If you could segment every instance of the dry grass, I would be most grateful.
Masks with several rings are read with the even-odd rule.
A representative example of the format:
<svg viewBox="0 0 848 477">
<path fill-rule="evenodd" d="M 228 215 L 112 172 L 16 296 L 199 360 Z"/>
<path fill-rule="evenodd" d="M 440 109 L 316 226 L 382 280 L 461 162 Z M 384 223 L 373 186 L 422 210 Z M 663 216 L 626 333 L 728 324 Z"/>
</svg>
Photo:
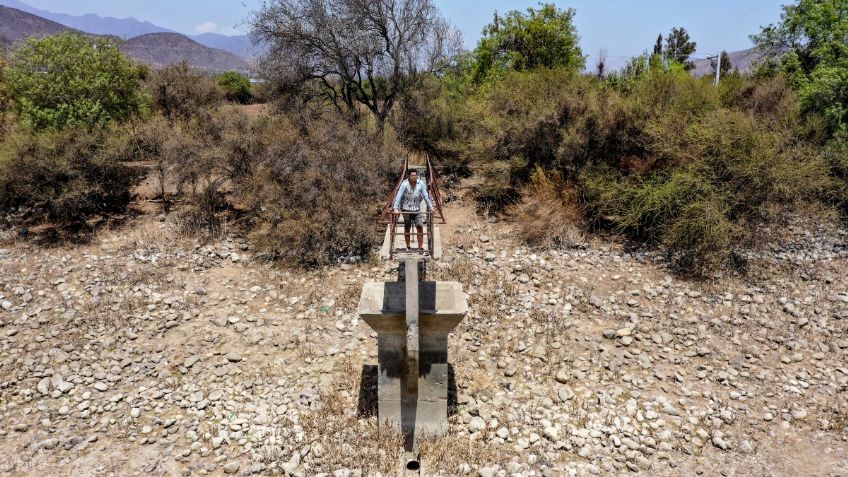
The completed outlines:
<svg viewBox="0 0 848 477">
<path fill-rule="evenodd" d="M 338 364 L 335 370 L 336 381 L 325 391 L 313 412 L 303 415 L 299 423 L 311 448 L 311 459 L 307 459 L 311 467 L 308 471 L 313 474 L 323 472 L 331 473 L 341 468 L 360 469 L 364 475 L 372 475 L 378 472 L 384 474 L 392 475 L 396 472 L 403 443 L 402 435 L 379 428 L 376 416 L 358 416 L 357 400 L 361 382 L 361 372 L 351 361 L 347 360 Z"/>
<path fill-rule="evenodd" d="M 579 225 L 584 222 L 576 188 L 558 176 L 549 177 L 541 171 L 537 171 L 531 184 L 527 186 L 522 194 L 522 201 L 512 206 L 510 212 L 517 224 L 518 237 L 531 246 L 545 249 L 571 247 L 583 242 L 584 238 Z"/>
</svg>

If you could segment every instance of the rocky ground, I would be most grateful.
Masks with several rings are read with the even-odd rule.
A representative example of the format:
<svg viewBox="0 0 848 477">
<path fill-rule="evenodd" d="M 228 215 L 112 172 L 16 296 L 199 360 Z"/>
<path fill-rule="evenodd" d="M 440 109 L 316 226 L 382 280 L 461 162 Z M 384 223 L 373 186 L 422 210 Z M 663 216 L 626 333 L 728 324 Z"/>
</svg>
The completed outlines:
<svg viewBox="0 0 848 477">
<path fill-rule="evenodd" d="M 786 241 L 754 256 L 750 274 L 703 282 L 686 281 L 671 274 L 661 259 L 642 252 L 627 252 L 617 243 L 591 242 L 570 250 L 533 252 L 512 240 L 509 224 L 491 223 L 454 204 L 449 217 L 458 219 L 444 232 L 445 258 L 430 268 L 431 277 L 461 281 L 469 294 L 471 313 L 451 337 L 451 359 L 458 396 L 449 436 L 421 448 L 425 475 L 516 476 L 599 475 L 848 475 L 848 232 L 788 227 Z M 376 338 L 354 313 L 359 291 L 364 281 L 392 280 L 395 274 L 388 262 L 349 264 L 309 272 L 281 269 L 260 260 L 247 243 L 232 237 L 205 243 L 175 236 L 173 224 L 146 217 L 114 230 L 100 232 L 90 244 L 45 247 L 9 240 L 0 253 L 0 474 L 6 475 L 395 475 L 399 437 L 379 431 L 372 407 L 375 388 L 368 366 L 376 364 Z"/>
</svg>

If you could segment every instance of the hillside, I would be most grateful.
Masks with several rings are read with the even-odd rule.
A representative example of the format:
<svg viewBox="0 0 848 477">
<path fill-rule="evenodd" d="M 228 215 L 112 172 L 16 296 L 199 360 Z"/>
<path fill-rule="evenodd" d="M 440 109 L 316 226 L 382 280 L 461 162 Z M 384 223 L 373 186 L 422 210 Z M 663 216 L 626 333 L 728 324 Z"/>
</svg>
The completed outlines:
<svg viewBox="0 0 848 477">
<path fill-rule="evenodd" d="M 129 38 L 144 34 L 158 32 L 172 31 L 149 22 L 140 21 L 134 18 L 125 18 L 103 17 L 94 14 L 74 15 L 56 13 L 33 7 L 18 0 L 0 0 L 0 4 L 23 11 L 80 31 L 100 35 L 112 35 L 124 38 Z"/>
<path fill-rule="evenodd" d="M 0 6 L 0 44 L 7 47 L 19 40 L 32 36 L 45 36 L 62 32 L 69 29 L 60 24 L 16 9 Z"/>
<path fill-rule="evenodd" d="M 0 0 L 0 5 L 12 8 L 88 33 L 99 35 L 111 35 L 126 39 L 152 33 L 177 33 L 172 30 L 149 22 L 130 17 L 126 18 L 105 17 L 94 14 L 74 15 L 53 12 L 33 7 L 19 0 Z M 207 47 L 220 49 L 237 55 L 244 59 L 248 59 L 257 56 L 259 50 L 255 48 L 247 35 L 235 35 L 231 36 L 214 33 L 205 33 L 197 35 L 186 35 L 190 38 Z"/>
<path fill-rule="evenodd" d="M 184 61 L 201 70 L 215 72 L 232 70 L 244 72 L 250 72 L 250 65 L 243 59 L 232 53 L 202 45 L 183 35 L 175 33 L 151 33 L 126 40 L 121 49 L 138 61 L 157 66 L 162 66 Z M 18 9 L 0 6 L 0 44 L 7 47 L 18 41 L 31 36 L 44 36 L 58 33 L 71 29 L 58 23 Z"/>
<path fill-rule="evenodd" d="M 138 60 L 157 66 L 162 66 L 186 61 L 197 68 L 208 71 L 223 71 L 232 70 L 246 72 L 250 70 L 249 64 L 243 59 L 232 53 L 205 46 L 183 35 L 175 33 L 152 33 L 129 39 L 122 47 L 123 50 Z"/>
<path fill-rule="evenodd" d="M 751 48 L 746 50 L 727 52 L 731 62 L 731 71 L 737 70 L 741 73 L 748 73 L 752 71 L 755 64 L 760 61 L 763 57 L 762 53 L 755 48 Z M 701 76 L 714 74 L 714 70 L 709 59 L 694 60 L 695 67 L 692 73 L 697 76 Z"/>
<path fill-rule="evenodd" d="M 190 36 L 190 38 L 203 45 L 233 53 L 244 59 L 255 58 L 261 51 L 261 49 L 253 45 L 248 35 L 240 35 L 230 36 L 213 33 L 206 33 L 198 35 Z"/>
</svg>

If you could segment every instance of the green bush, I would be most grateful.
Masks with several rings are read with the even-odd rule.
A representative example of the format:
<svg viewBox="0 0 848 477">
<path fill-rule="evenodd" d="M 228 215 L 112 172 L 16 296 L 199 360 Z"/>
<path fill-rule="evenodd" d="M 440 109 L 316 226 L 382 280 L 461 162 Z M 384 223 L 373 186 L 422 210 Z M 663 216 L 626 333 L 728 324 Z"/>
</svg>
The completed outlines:
<svg viewBox="0 0 848 477">
<path fill-rule="evenodd" d="M 519 232 L 529 244 L 545 246 L 558 243 L 566 231 L 550 224 L 547 219 L 567 213 L 596 227 L 611 227 L 642 243 L 661 247 L 679 268 L 698 275 L 742 255 L 761 226 L 781 219 L 782 211 L 800 207 L 820 208 L 843 200 L 844 190 L 828 171 L 842 164 L 836 151 L 825 157 L 807 141 L 816 133 L 801 118 L 798 98 L 781 77 L 752 79 L 732 74 L 718 89 L 707 79 L 694 78 L 682 69 L 647 65 L 643 68 L 624 83 L 576 75 L 566 70 L 539 70 L 509 73 L 477 92 L 469 108 L 484 104 L 476 126 L 463 129 L 473 133 L 465 141 L 471 156 L 470 167 L 480 178 L 475 190 L 478 200 L 490 210 L 506 210 L 517 220 Z M 533 179 L 539 170 L 561 182 L 559 193 L 550 187 L 540 188 Z M 549 213 L 531 211 L 533 207 L 558 209 Z M 580 214 L 570 213 L 578 202 Z"/>
<path fill-rule="evenodd" d="M 102 217 L 123 212 L 130 201 L 130 188 L 138 179 L 138 174 L 132 169 L 116 161 L 111 150 L 104 146 L 109 131 L 71 128 L 64 131 L 45 132 L 33 134 L 16 133 L 7 138 L 0 149 L 0 207 L 20 221 L 27 223 L 51 223 L 58 226 L 81 226 L 91 217 Z"/>
<path fill-rule="evenodd" d="M 579 46 L 579 39 L 573 20 L 576 13 L 574 9 L 559 10 L 554 4 L 540 4 L 539 8 L 528 8 L 526 13 L 514 10 L 501 17 L 496 14 L 494 22 L 484 27 L 483 36 L 474 51 L 474 70 L 473 75 L 476 81 L 480 82 L 509 70 L 521 71 L 539 68 L 562 68 L 578 72 L 585 64 L 585 59 Z"/>
<path fill-rule="evenodd" d="M 86 36 L 76 33 L 63 33 L 41 38 L 32 38 L 21 43 L 12 50 L 8 66 L 4 72 L 6 94 L 11 99 L 14 111 L 23 123 L 35 129 L 62 128 L 69 126 L 95 127 L 103 125 L 113 120 L 123 121 L 137 115 L 143 110 L 145 103 L 139 88 L 144 70 L 136 65 L 117 48 L 112 39 Z"/>
<path fill-rule="evenodd" d="M 218 76 L 218 84 L 224 92 L 226 97 L 230 101 L 234 101 L 243 104 L 249 104 L 253 98 L 251 84 L 249 78 L 235 71 L 229 71 Z"/>
<path fill-rule="evenodd" d="M 709 112 L 684 127 L 683 135 L 672 134 L 672 139 L 663 147 L 674 148 L 685 160 L 675 167 L 656 169 L 645 174 L 625 174 L 600 163 L 581 173 L 581 183 L 590 220 L 611 222 L 620 230 L 640 240 L 661 244 L 677 265 L 688 272 L 701 273 L 728 262 L 739 252 L 752 245 L 760 225 L 776 219 L 775 213 L 801 203 L 827 199 L 835 188 L 826 162 L 809 147 L 795 144 L 777 131 L 770 130 L 754 118 L 737 111 L 721 109 Z"/>
<path fill-rule="evenodd" d="M 816 125 L 822 129 L 822 135 L 825 140 L 848 134 L 848 43 L 845 38 L 848 33 L 848 2 L 844 0 L 798 0 L 783 6 L 780 22 L 763 27 L 759 34 L 753 35 L 752 39 L 759 48 L 769 54 L 762 70 L 767 73 L 779 70 L 784 73 L 798 93 L 803 112 L 808 116 L 815 118 Z"/>
</svg>

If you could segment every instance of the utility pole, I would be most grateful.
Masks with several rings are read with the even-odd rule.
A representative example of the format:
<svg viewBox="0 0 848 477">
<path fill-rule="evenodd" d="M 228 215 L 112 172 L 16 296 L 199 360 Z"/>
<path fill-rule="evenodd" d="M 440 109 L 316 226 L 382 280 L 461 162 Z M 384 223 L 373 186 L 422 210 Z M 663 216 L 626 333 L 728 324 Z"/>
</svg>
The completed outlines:
<svg viewBox="0 0 848 477">
<path fill-rule="evenodd" d="M 721 53 L 719 53 L 714 56 L 708 56 L 707 59 L 713 60 L 711 59 L 716 58 L 716 71 L 714 85 L 718 86 L 720 81 L 721 65 Z"/>
<path fill-rule="evenodd" d="M 722 65 L 721 63 L 722 57 L 721 53 L 719 53 L 715 56 L 717 56 L 717 63 L 715 81 L 715 86 L 719 85 L 721 70 Z"/>
</svg>

